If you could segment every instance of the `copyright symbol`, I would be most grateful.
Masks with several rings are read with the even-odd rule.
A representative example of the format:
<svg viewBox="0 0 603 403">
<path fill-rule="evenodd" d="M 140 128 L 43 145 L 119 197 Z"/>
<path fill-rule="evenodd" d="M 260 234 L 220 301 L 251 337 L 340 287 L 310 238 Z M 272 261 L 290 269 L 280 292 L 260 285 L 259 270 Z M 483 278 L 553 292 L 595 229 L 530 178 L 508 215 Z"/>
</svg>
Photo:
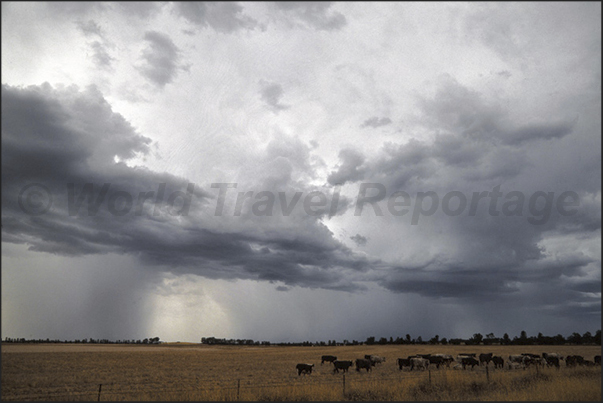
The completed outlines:
<svg viewBox="0 0 603 403">
<path fill-rule="evenodd" d="M 50 192 L 47 187 L 38 183 L 34 183 L 23 187 L 18 197 L 18 204 L 22 211 L 27 214 L 33 216 L 37 216 L 46 213 L 51 208 L 53 200 Z"/>
</svg>

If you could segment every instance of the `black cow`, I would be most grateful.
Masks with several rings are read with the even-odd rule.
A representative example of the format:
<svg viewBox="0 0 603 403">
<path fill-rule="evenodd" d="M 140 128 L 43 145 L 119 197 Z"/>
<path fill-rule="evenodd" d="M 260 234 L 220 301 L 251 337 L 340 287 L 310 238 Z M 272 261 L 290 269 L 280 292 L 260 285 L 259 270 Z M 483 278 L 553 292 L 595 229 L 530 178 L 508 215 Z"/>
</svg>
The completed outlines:
<svg viewBox="0 0 603 403">
<path fill-rule="evenodd" d="M 298 372 L 298 376 L 302 374 L 302 373 L 307 374 L 311 374 L 314 366 L 314 364 L 310 364 L 301 363 L 297 364 L 296 368 Z"/>
<path fill-rule="evenodd" d="M 334 367 L 334 373 L 338 373 L 340 368 L 343 372 L 348 372 L 349 367 L 353 366 L 353 362 L 351 361 L 335 360 L 337 361 L 333 361 Z"/>
<path fill-rule="evenodd" d="M 574 367 L 578 365 L 584 365 L 584 359 L 582 356 L 576 355 L 571 355 L 566 357 L 566 366 L 569 367 Z"/>
<path fill-rule="evenodd" d="M 502 357 L 498 356 L 493 356 L 491 361 L 494 363 L 494 367 L 497 368 L 503 369 L 504 365 L 504 360 Z"/>
<path fill-rule="evenodd" d="M 473 357 L 462 357 L 461 362 L 463 369 L 466 369 L 466 365 L 470 365 L 472 369 L 477 365 L 479 365 L 479 361 Z"/>
<path fill-rule="evenodd" d="M 373 365 L 371 360 L 365 359 L 356 359 L 355 364 L 356 366 L 356 370 L 359 371 L 362 369 L 366 369 L 368 373 L 370 371 L 371 371 Z"/>
<path fill-rule="evenodd" d="M 402 370 L 404 366 L 405 367 L 411 367 L 412 364 L 411 361 L 412 358 L 402 359 L 404 358 L 398 358 L 397 361 L 398 366 L 399 364 L 399 369 Z"/>
<path fill-rule="evenodd" d="M 487 367 L 488 363 L 489 364 L 492 359 L 493 355 L 493 353 L 483 353 L 479 355 L 479 357 L 480 367 L 485 361 Z"/>
<path fill-rule="evenodd" d="M 549 366 L 554 366 L 559 369 L 560 368 L 559 357 L 553 356 L 547 356 L 546 358 L 545 356 L 546 364 Z"/>
<path fill-rule="evenodd" d="M 594 363 L 598 365 L 601 365 L 601 355 L 596 355 L 594 358 Z"/>
<path fill-rule="evenodd" d="M 431 355 L 426 359 L 429 361 L 430 365 L 434 363 L 439 370 L 439 365 L 444 363 L 444 358 L 441 356 Z"/>
<path fill-rule="evenodd" d="M 336 356 L 328 355 L 323 355 L 321 358 L 321 365 L 326 361 L 332 363 L 337 360 L 337 358 Z"/>
</svg>

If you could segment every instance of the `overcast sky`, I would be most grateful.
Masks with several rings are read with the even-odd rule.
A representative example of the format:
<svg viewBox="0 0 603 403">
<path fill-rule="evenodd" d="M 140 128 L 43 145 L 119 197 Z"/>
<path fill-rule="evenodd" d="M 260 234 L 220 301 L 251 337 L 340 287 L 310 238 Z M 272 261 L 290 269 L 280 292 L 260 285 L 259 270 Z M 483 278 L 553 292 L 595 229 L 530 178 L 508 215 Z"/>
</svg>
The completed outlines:
<svg viewBox="0 0 603 403">
<path fill-rule="evenodd" d="M 599 2 L 511 3 L 184 3 L 2 2 L 2 337 L 135 339 L 158 336 L 165 341 L 197 341 L 208 336 L 278 341 L 364 340 L 368 337 L 469 337 L 476 333 L 547 335 L 595 332 L 601 323 L 601 6 Z"/>
</svg>

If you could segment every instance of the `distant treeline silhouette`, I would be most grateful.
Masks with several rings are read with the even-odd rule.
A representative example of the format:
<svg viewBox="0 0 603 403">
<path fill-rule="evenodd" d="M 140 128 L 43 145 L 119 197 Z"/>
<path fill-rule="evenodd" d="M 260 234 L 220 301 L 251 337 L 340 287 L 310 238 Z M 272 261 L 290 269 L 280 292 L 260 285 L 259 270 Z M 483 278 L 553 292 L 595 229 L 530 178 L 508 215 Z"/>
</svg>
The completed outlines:
<svg viewBox="0 0 603 403">
<path fill-rule="evenodd" d="M 597 330 L 594 336 L 588 331 L 582 335 L 576 332 L 567 337 L 560 334 L 553 336 L 544 336 L 541 332 L 536 336 L 528 337 L 526 332 L 522 331 L 519 336 L 516 336 L 511 339 L 507 333 L 500 338 L 491 333 L 484 336 L 480 333 L 476 333 L 471 337 L 467 339 L 457 338 L 440 338 L 438 334 L 428 340 L 423 340 L 421 336 L 413 338 L 408 334 L 403 337 L 391 338 L 382 337 L 378 339 L 372 336 L 363 341 L 354 340 L 350 341 L 346 339 L 340 342 L 335 340 L 321 341 L 309 342 L 311 341 L 297 342 L 281 342 L 277 343 L 265 341 L 260 342 L 247 339 L 229 339 L 210 337 L 205 337 L 201 338 L 201 343 L 211 345 L 267 345 L 290 346 L 331 346 L 354 345 L 402 345 L 404 344 L 443 345 L 558 345 L 573 344 L 578 345 L 586 344 L 595 345 L 601 345 L 601 330 Z"/>
<path fill-rule="evenodd" d="M 601 330 L 597 330 L 594 335 L 587 331 L 583 334 L 576 332 L 567 337 L 560 334 L 553 336 L 544 336 L 541 332 L 536 336 L 528 337 L 526 332 L 522 331 L 519 336 L 511 337 L 506 333 L 501 337 L 497 337 L 492 333 L 484 335 L 476 333 L 468 339 L 456 338 L 440 338 L 438 334 L 428 340 L 423 340 L 421 336 L 413 339 L 409 333 L 402 337 L 391 338 L 382 337 L 378 339 L 372 336 L 363 341 L 349 340 L 338 341 L 334 340 L 323 341 L 283 342 L 255 341 L 251 339 L 230 339 L 211 337 L 201 337 L 201 344 L 209 345 L 286 346 L 334 346 L 357 345 L 403 345 L 407 344 L 420 345 L 538 345 L 564 345 L 568 344 L 579 345 L 601 345 Z M 158 344 L 163 343 L 159 337 L 141 339 L 121 340 L 95 339 L 91 338 L 71 340 L 48 339 L 36 339 L 14 338 L 5 337 L 3 343 L 69 343 L 92 344 Z"/>
</svg>

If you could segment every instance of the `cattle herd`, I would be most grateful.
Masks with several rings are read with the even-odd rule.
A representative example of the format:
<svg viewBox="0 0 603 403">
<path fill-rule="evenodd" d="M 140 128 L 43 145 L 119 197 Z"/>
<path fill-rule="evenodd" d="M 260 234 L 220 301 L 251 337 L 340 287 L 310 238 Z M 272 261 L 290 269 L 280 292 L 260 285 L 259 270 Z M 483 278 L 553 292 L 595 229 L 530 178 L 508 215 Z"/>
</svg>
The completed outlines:
<svg viewBox="0 0 603 403">
<path fill-rule="evenodd" d="M 396 363 L 400 371 L 407 367 L 410 371 L 417 370 L 426 370 L 434 366 L 438 368 L 443 367 L 457 369 L 464 369 L 484 366 L 487 368 L 491 362 L 495 369 L 505 369 L 505 359 L 492 353 L 483 353 L 478 355 L 474 353 L 459 354 L 456 358 L 448 354 L 418 354 L 404 358 L 397 358 Z M 556 353 L 545 353 L 539 354 L 524 353 L 517 355 L 508 355 L 507 369 L 524 369 L 531 366 L 545 366 L 559 368 L 564 360 L 567 367 L 601 365 L 601 356 L 597 354 L 592 362 L 579 355 L 571 355 L 564 357 Z M 375 355 L 367 355 L 354 361 L 350 360 L 340 360 L 334 355 L 322 355 L 321 360 L 321 366 L 326 362 L 333 364 L 333 373 L 346 372 L 355 365 L 356 371 L 360 371 L 364 369 L 369 373 L 375 366 L 386 362 L 386 358 Z M 296 367 L 298 375 L 311 374 L 315 364 L 299 363 Z"/>
</svg>

